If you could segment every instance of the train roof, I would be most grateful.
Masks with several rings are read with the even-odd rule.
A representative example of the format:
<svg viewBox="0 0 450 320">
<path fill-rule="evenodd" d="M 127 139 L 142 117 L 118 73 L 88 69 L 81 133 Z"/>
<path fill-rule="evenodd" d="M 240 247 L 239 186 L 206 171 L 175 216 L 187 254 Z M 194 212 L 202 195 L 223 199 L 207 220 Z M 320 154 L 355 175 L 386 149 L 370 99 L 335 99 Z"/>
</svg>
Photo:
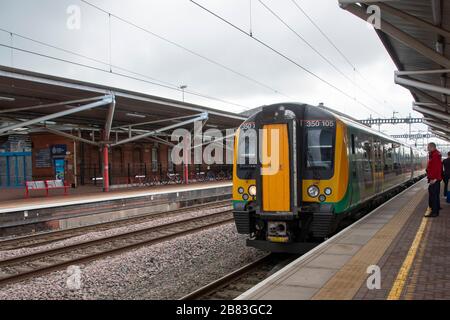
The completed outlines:
<svg viewBox="0 0 450 320">
<path fill-rule="evenodd" d="M 400 144 L 400 145 L 412 148 L 412 149 L 421 152 L 424 150 L 420 150 L 413 146 L 404 143 L 382 132 L 376 130 L 361 123 L 357 120 L 353 118 L 339 112 L 335 112 L 334 110 L 327 108 L 326 107 L 326 111 L 330 112 L 332 114 L 338 119 L 347 124 L 369 133 L 376 135 L 394 143 Z M 315 108 L 319 108 L 321 107 L 317 107 Z"/>
<path fill-rule="evenodd" d="M 285 103 L 279 103 L 268 105 L 263 106 L 247 111 L 245 115 L 249 116 L 248 120 L 254 117 L 257 113 L 261 112 L 264 108 L 273 106 L 282 105 L 287 105 L 292 106 L 314 108 L 330 114 L 337 119 L 338 119 L 348 125 L 350 125 L 373 135 L 376 135 L 394 143 L 400 144 L 400 145 L 412 148 L 412 149 L 420 152 L 424 151 L 416 148 L 410 145 L 404 143 L 384 133 L 378 131 L 360 123 L 358 120 L 352 117 L 341 112 L 328 107 L 322 104 L 319 106 L 315 106 L 308 104 L 304 103 L 292 102 L 287 102 Z"/>
</svg>

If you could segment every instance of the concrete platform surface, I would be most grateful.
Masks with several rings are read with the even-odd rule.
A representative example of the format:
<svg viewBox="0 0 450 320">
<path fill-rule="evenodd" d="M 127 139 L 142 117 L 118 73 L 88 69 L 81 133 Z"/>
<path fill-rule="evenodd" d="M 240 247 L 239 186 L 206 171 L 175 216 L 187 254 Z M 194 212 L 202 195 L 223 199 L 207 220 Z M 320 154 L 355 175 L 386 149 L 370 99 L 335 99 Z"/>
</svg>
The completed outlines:
<svg viewBox="0 0 450 320">
<path fill-rule="evenodd" d="M 379 299 L 450 299 L 450 275 L 445 271 L 450 269 L 450 206 L 441 196 L 441 215 L 436 218 L 423 218 L 428 204 L 426 180 L 422 180 L 384 204 L 357 222 L 304 255 L 239 297 L 239 300 L 251 299 L 256 300 L 284 299 L 291 300 L 303 299 L 322 300 Z"/>
<path fill-rule="evenodd" d="M 92 203 L 106 201 L 144 197 L 164 194 L 207 189 L 214 188 L 231 187 L 232 183 L 228 181 L 223 181 L 219 182 L 207 182 L 184 185 L 171 185 L 143 188 L 112 191 L 107 193 L 99 192 L 90 192 L 79 194 L 60 195 L 54 196 L 3 201 L 0 202 L 0 213 L 3 213 L 50 208 L 61 206 L 67 206 Z"/>
</svg>

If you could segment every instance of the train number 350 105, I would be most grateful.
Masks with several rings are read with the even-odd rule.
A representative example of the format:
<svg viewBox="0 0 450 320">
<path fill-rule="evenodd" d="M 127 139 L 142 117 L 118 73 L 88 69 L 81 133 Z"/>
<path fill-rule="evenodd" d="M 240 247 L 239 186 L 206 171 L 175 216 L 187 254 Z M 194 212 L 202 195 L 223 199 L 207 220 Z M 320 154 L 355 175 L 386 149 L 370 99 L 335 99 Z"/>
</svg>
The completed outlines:
<svg viewBox="0 0 450 320">
<path fill-rule="evenodd" d="M 335 122 L 332 120 L 305 120 L 304 123 L 306 127 L 333 127 L 335 126 Z"/>
</svg>

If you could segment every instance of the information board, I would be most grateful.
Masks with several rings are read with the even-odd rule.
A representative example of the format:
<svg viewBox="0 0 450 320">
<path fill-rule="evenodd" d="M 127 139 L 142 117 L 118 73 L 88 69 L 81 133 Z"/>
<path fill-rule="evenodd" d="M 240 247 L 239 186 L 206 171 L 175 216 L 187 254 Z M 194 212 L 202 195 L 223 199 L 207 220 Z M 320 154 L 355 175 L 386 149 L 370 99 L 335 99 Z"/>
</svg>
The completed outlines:
<svg viewBox="0 0 450 320">
<path fill-rule="evenodd" d="M 51 154 L 49 147 L 44 149 L 38 149 L 35 154 L 35 167 L 38 168 L 47 168 L 52 167 Z"/>
</svg>

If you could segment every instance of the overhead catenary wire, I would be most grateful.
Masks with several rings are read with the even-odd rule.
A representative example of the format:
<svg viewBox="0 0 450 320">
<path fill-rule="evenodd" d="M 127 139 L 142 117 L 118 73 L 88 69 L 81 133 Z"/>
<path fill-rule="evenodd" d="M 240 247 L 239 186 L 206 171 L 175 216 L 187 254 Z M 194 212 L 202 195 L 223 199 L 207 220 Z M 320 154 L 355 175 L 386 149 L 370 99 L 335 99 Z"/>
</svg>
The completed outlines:
<svg viewBox="0 0 450 320">
<path fill-rule="evenodd" d="M 336 50 L 351 67 L 354 70 L 358 70 L 348 58 L 326 34 L 314 21 L 307 13 L 297 2 L 296 0 L 291 0 L 291 2 L 295 5 L 297 9 L 301 11 L 303 14 L 310 22 L 322 35 Z"/>
<path fill-rule="evenodd" d="M 317 49 L 307 40 L 298 32 L 292 27 L 278 14 L 266 4 L 262 0 L 258 0 L 258 2 L 278 20 L 287 28 L 293 33 L 304 43 L 318 55 L 337 72 L 346 79 L 363 92 L 369 97 L 380 104 L 384 105 L 384 103 L 374 96 L 369 92 L 359 85 L 356 81 L 351 78 L 346 74 L 339 68 L 329 59 Z"/>
<path fill-rule="evenodd" d="M 38 56 L 70 64 L 91 69 L 94 70 L 115 75 L 137 81 L 158 86 L 163 87 L 181 92 L 179 88 L 175 86 L 170 86 L 131 76 L 113 71 L 111 72 L 108 70 L 84 64 L 69 60 L 51 56 L 33 51 L 7 45 L 0 43 L 0 46 L 3 47 L 21 52 Z M 252 108 L 246 106 L 225 100 L 218 98 L 206 95 L 191 91 L 186 91 L 186 93 L 208 99 L 213 100 L 227 104 L 234 105 L 248 110 Z M 146 77 L 145 75 L 141 77 Z"/>
<path fill-rule="evenodd" d="M 77 62 L 52 56 L 34 51 L 3 44 L 0 44 L 0 46 L 13 50 L 19 51 L 30 54 L 74 65 L 81 67 L 87 68 L 105 73 L 108 73 L 133 80 L 143 82 L 154 85 L 181 92 L 181 89 L 176 85 L 165 81 L 159 80 L 137 72 L 94 58 L 69 50 L 56 46 L 25 36 L 15 33 L 11 33 L 15 36 L 65 53 L 74 55 L 84 59 L 110 67 L 109 69 L 105 69 Z M 214 97 L 190 90 L 185 90 L 185 93 L 215 101 L 243 108 L 247 110 L 251 109 L 250 107 L 246 106 L 219 98 Z M 126 72 L 145 79 L 134 77 L 112 70 L 112 68 Z M 0 28 L 1 31 L 10 33 L 10 31 Z"/>
<path fill-rule="evenodd" d="M 147 83 L 155 85 L 161 85 L 155 82 L 165 83 L 171 89 L 179 91 L 178 85 L 173 84 L 156 79 L 140 73 L 135 72 L 119 66 L 115 66 L 112 64 L 111 51 L 111 25 L 109 26 L 110 36 L 110 62 L 106 63 L 98 60 L 96 62 L 103 64 L 109 65 L 109 72 L 111 72 L 113 67 L 116 69 L 148 79 L 153 80 Z M 127 20 L 109 12 L 84 0 L 79 0 L 85 3 L 102 11 L 102 12 L 107 13 L 110 18 L 113 17 L 151 34 L 156 37 L 173 44 L 185 50 L 191 50 L 187 48 L 158 35 L 147 29 L 141 27 Z M 381 116 L 380 114 L 352 96 L 326 80 L 312 73 L 317 78 L 341 93 Z M 248 109 L 248 107 L 221 99 L 201 94 L 194 91 L 185 91 L 187 93 L 218 101 Z M 245 77 L 250 80 L 258 82 L 258 81 L 241 73 L 222 64 L 218 63 L 219 66 L 221 66 L 230 71 Z M 205 56 L 200 55 L 193 51 L 189 51 L 193 54 L 195 54 L 211 62 L 216 64 L 217 62 Z M 69 53 L 88 59 L 92 60 L 92 58 L 85 56 L 67 50 L 63 50 Z M 266 88 L 280 94 L 285 95 L 270 86 Z M 12 44 L 9 48 L 13 49 L 20 50 Z M 131 79 L 142 81 L 142 79 L 133 78 L 128 76 Z M 116 72 L 114 73 L 120 76 L 127 76 Z M 252 17 L 252 13 L 250 9 L 250 18 Z M 248 35 L 252 36 L 252 34 L 246 33 Z M 73 61 L 68 61 L 69 63 L 73 63 Z M 260 82 L 259 81 L 259 84 L 266 85 Z M 58 48 L 59 51 L 64 49 Z M 250 6 L 252 1 L 250 0 Z M 259 38 L 257 42 L 260 42 Z M 53 58 L 49 56 L 48 58 Z M 286 56 L 285 58 L 290 58 Z"/>
<path fill-rule="evenodd" d="M 250 29 L 249 33 L 252 37 L 253 31 L 253 26 L 252 9 L 252 0 L 249 0 L 249 31 Z"/>
<path fill-rule="evenodd" d="M 354 72 L 355 72 L 365 81 L 370 85 L 373 87 L 373 85 L 362 73 L 351 61 L 343 52 L 334 42 L 323 30 L 306 11 L 300 4 L 298 4 L 297 0 L 291 0 L 291 1 L 294 5 L 310 22 L 322 35 L 327 41 L 338 53 L 347 63 L 351 68 Z M 393 105 L 390 101 L 389 104 Z M 386 101 L 382 102 L 386 104 Z"/>
<path fill-rule="evenodd" d="M 25 40 L 44 46 L 66 53 L 97 63 L 102 64 L 108 67 L 110 64 L 99 59 L 88 56 L 77 52 L 56 46 L 42 41 L 25 36 L 21 34 L 15 33 L 10 33 Z M 164 84 L 168 86 L 172 86 L 177 87 L 174 84 L 164 81 L 153 78 L 149 76 L 144 76 L 147 78 Z M 116 65 L 112 65 L 116 69 L 121 69 L 121 70 L 143 76 L 143 75 L 121 67 Z M 1 31 L 9 33 L 10 31 L 0 28 L 0 32 Z M 13 49 L 18 47 L 11 46 Z M 103 71 L 109 71 L 107 70 L 102 70 Z"/>
<path fill-rule="evenodd" d="M 12 32 L 9 32 L 10 38 L 10 45 L 13 46 L 14 46 L 14 38 L 13 38 L 14 36 Z M 11 52 L 10 59 L 11 67 L 14 67 L 14 61 L 13 52 Z"/>
<path fill-rule="evenodd" d="M 174 46 L 210 63 L 228 71 L 232 73 L 248 80 L 275 93 L 279 94 L 289 99 L 293 98 L 289 96 L 277 89 L 252 77 L 234 69 L 228 66 L 210 58 L 205 55 L 199 53 L 165 37 L 160 35 L 129 20 L 117 15 L 90 2 L 86 0 L 78 0 L 87 5 L 113 17 L 118 20 L 133 27 Z"/>
<path fill-rule="evenodd" d="M 235 29 L 244 34 L 281 57 L 304 71 L 340 93 L 350 99 L 356 102 L 367 109 L 377 114 L 382 117 L 384 116 L 355 97 L 353 97 L 349 94 L 325 79 L 315 73 L 299 63 L 278 50 L 271 46 L 254 35 L 255 34 L 251 35 L 244 30 L 221 16 L 205 7 L 193 0 L 189 0 L 194 4 L 203 10 L 214 16 L 223 22 Z"/>
</svg>

